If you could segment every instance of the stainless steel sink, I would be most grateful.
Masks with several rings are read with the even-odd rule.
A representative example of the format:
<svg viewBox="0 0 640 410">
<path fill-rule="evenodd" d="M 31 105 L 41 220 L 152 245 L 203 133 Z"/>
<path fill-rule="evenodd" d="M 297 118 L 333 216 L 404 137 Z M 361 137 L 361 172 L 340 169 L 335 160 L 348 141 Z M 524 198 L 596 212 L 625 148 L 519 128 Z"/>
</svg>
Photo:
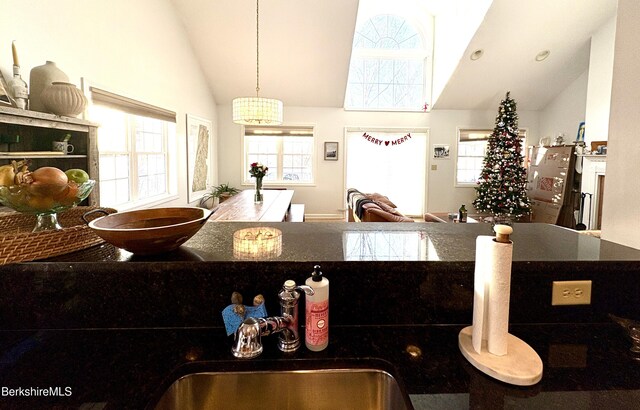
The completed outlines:
<svg viewBox="0 0 640 410">
<path fill-rule="evenodd" d="M 385 370 L 369 368 L 341 368 L 325 369 L 297 370 L 201 372 L 186 375 L 173 382 L 161 397 L 154 409 L 160 410 L 177 409 L 183 410 L 198 409 L 259 409 L 263 410 L 274 409 L 348 409 L 355 410 L 390 409 L 397 410 L 413 408 L 407 395 L 401 387 L 397 379 Z"/>
</svg>

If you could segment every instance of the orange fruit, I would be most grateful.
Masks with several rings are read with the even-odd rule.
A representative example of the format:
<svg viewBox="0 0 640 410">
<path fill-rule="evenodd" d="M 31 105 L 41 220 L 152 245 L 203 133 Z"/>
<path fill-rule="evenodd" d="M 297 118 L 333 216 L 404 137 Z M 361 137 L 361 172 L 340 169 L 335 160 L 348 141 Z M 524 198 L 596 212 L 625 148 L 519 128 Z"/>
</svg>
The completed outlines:
<svg viewBox="0 0 640 410">
<path fill-rule="evenodd" d="M 27 201 L 27 205 L 31 208 L 38 211 L 46 211 L 51 209 L 54 205 L 55 200 L 51 197 L 43 196 L 37 196 L 33 195 L 28 197 Z"/>
</svg>

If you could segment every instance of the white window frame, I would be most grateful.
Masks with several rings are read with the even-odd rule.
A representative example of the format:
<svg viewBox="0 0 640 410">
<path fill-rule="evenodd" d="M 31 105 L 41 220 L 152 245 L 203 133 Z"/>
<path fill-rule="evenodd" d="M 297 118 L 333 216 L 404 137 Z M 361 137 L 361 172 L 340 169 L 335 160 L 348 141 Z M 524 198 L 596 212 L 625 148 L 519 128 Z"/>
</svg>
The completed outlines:
<svg viewBox="0 0 640 410">
<path fill-rule="evenodd" d="M 458 182 L 458 164 L 460 157 L 461 134 L 465 133 L 484 134 L 488 136 L 477 140 L 481 141 L 483 140 L 486 142 L 494 130 L 480 127 L 457 127 L 457 133 L 456 152 L 454 170 L 454 187 L 468 188 L 477 186 L 477 182 L 470 183 Z M 519 136 L 521 140 L 523 161 L 523 166 L 526 162 L 526 137 L 528 132 L 528 128 L 519 128 Z M 483 157 L 486 153 L 486 145 L 485 147 Z"/>
<path fill-rule="evenodd" d="M 310 158 L 312 162 L 311 167 L 312 176 L 311 181 L 282 180 L 283 175 L 279 175 L 277 180 L 263 180 L 263 187 L 276 186 L 316 186 L 317 150 L 316 148 L 317 142 L 315 135 L 314 126 L 310 125 L 290 126 L 282 125 L 284 126 L 254 127 L 255 128 L 261 128 L 265 130 L 265 134 L 261 137 L 267 138 L 271 137 L 278 138 L 277 146 L 278 168 L 279 172 L 283 173 L 283 144 L 282 137 L 293 136 L 297 132 L 310 132 L 310 134 L 303 134 L 299 136 L 312 138 Z M 249 143 L 246 131 L 248 127 L 242 126 L 242 153 L 241 186 L 251 186 L 255 185 L 255 179 L 251 177 L 248 171 L 250 166 L 248 147 Z"/>
<path fill-rule="evenodd" d="M 403 19 L 408 24 L 410 24 L 420 37 L 422 45 L 422 49 L 378 49 L 352 48 L 351 62 L 354 58 L 375 59 L 398 60 L 423 60 L 422 103 L 428 105 L 427 112 L 431 110 L 431 89 L 433 73 L 433 26 L 433 19 L 427 23 L 408 16 L 404 13 L 398 12 L 391 7 L 387 10 L 380 10 L 374 13 L 370 13 L 359 22 L 356 31 L 360 28 L 362 24 L 366 24 L 369 20 L 379 15 L 393 15 Z M 347 105 L 349 82 L 348 78 L 344 106 L 345 111 L 398 112 L 419 112 L 426 111 L 420 106 L 413 109 L 405 107 L 401 108 L 389 107 L 374 108 L 362 107 L 351 107 Z M 430 35 L 427 35 L 426 31 L 431 31 Z"/>
<path fill-rule="evenodd" d="M 127 148 L 127 152 L 115 152 L 107 151 L 99 152 L 98 155 L 114 155 L 125 154 L 129 156 L 129 201 L 121 204 L 111 205 L 122 211 L 151 207 L 179 199 L 177 178 L 178 168 L 178 150 L 176 132 L 177 126 L 175 112 L 167 110 L 113 93 L 97 87 L 82 79 L 83 88 L 90 104 L 88 112 L 91 113 L 91 106 L 96 105 L 119 111 L 125 114 L 127 135 L 125 143 Z M 133 116 L 155 118 L 163 121 L 163 153 L 165 157 L 165 179 L 166 193 L 142 199 L 138 199 L 138 178 L 137 157 L 138 153 L 135 149 L 135 126 Z M 98 140 L 100 137 L 100 131 L 98 127 Z"/>
</svg>

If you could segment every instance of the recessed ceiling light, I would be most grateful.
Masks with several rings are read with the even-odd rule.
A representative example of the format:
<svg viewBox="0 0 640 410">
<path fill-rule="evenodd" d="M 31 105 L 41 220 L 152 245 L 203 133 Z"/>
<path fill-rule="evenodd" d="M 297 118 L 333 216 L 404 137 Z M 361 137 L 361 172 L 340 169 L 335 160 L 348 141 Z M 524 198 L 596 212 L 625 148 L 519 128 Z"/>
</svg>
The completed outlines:
<svg viewBox="0 0 640 410">
<path fill-rule="evenodd" d="M 483 53 L 483 50 L 481 49 L 477 49 L 470 55 L 470 59 L 475 61 L 482 57 Z"/>
<path fill-rule="evenodd" d="M 535 61 L 540 62 L 544 60 L 550 55 L 550 51 L 548 50 L 543 50 L 536 55 L 535 60 Z"/>
</svg>

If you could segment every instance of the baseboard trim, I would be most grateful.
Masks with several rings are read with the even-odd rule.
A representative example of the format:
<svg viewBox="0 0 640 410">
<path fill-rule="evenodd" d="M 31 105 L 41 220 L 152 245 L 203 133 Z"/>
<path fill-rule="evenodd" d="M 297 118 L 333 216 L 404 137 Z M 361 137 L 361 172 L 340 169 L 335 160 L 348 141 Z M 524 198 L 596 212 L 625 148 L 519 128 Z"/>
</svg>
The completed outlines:
<svg viewBox="0 0 640 410">
<path fill-rule="evenodd" d="M 346 221 L 344 214 L 340 213 L 336 213 L 338 214 L 305 214 L 305 220 L 310 221 L 321 221 L 325 220 L 338 221 L 336 220 L 342 221 Z"/>
</svg>

